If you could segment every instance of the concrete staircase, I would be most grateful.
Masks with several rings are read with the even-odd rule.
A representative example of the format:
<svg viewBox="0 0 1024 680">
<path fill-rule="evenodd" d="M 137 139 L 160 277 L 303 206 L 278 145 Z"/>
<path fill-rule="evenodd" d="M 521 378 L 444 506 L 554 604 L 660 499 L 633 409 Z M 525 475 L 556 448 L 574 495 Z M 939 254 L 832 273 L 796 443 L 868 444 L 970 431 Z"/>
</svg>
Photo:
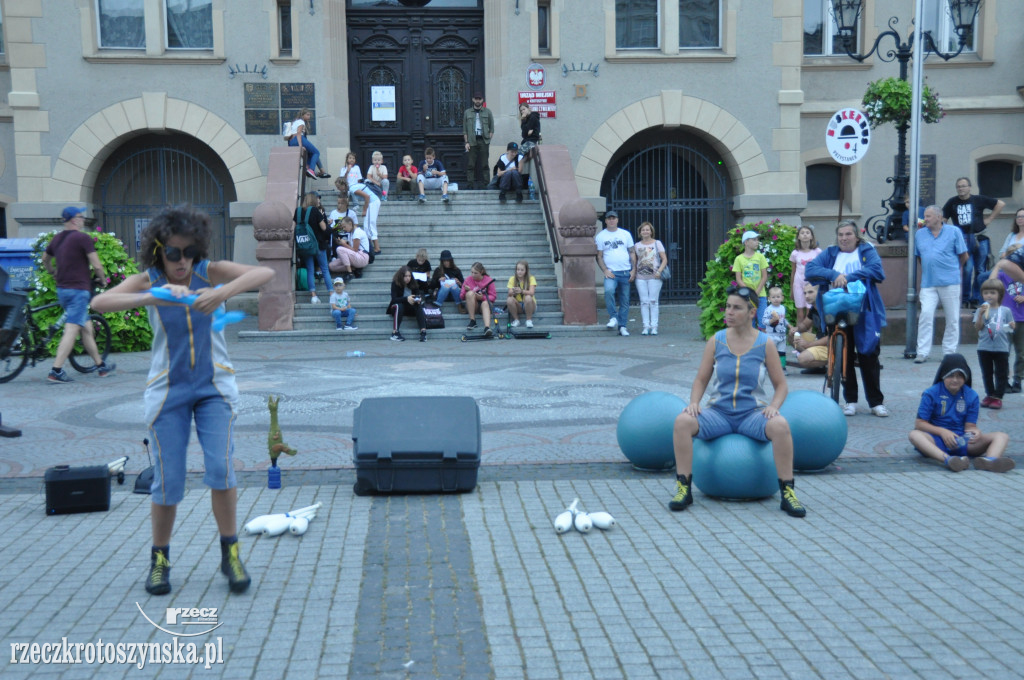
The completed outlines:
<svg viewBox="0 0 1024 680">
<path fill-rule="evenodd" d="M 239 331 L 239 339 L 246 341 L 268 341 L 288 338 L 351 341 L 388 338 L 391 334 L 392 320 L 385 312 L 390 297 L 390 282 L 397 269 L 413 258 L 420 247 L 426 248 L 432 266 L 437 267 L 441 250 L 450 250 L 458 267 L 468 276 L 472 264 L 479 260 L 495 280 L 498 294 L 497 306 L 504 307 L 507 290 L 506 285 L 519 259 L 526 259 L 537 282 L 538 309 L 534 317 L 536 330 L 547 330 L 562 336 L 604 331 L 604 325 L 589 327 L 563 326 L 555 270 L 542 210 L 537 200 L 516 204 L 512 193 L 507 204 L 499 204 L 497 191 L 461 191 L 454 194 L 451 203 L 443 204 L 438 193 L 429 194 L 427 204 L 421 204 L 413 200 L 391 200 L 382 204 L 378 220 L 379 244 L 383 252 L 364 271 L 362 278 L 350 280 L 347 289 L 357 313 L 355 331 L 336 331 L 328 302 L 330 288 L 322 281 L 316 282 L 321 304 L 310 305 L 308 292 L 296 292 L 294 331 Z M 444 306 L 446 329 L 430 331 L 429 338 L 460 338 L 464 333 L 469 316 L 456 313 L 456 307 L 447 301 Z M 402 331 L 409 342 L 419 338 L 415 318 L 403 321 Z M 336 204 L 336 191 L 324 191 L 322 202 L 329 209 Z"/>
</svg>

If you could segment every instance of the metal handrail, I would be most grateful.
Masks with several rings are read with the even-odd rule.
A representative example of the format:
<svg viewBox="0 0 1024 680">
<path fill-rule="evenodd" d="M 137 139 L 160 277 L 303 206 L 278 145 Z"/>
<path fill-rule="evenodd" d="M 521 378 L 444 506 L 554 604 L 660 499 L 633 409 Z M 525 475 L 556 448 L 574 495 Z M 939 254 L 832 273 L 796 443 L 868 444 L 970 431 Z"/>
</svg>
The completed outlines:
<svg viewBox="0 0 1024 680">
<path fill-rule="evenodd" d="M 555 228 L 556 227 L 545 182 L 543 164 L 540 154 L 535 146 L 527 153 L 527 158 L 532 161 L 535 171 L 530 176 L 536 175 L 534 182 L 536 186 L 544 214 L 546 226 L 553 253 L 553 262 L 557 264 L 561 261 L 561 256 L 557 234 Z"/>
</svg>

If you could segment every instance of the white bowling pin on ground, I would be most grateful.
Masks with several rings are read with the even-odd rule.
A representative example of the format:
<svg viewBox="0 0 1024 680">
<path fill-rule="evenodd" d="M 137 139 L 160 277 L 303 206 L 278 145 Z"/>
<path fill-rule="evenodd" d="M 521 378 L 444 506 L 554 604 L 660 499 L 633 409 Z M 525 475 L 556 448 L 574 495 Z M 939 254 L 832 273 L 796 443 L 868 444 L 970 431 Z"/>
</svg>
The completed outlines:
<svg viewBox="0 0 1024 680">
<path fill-rule="evenodd" d="M 289 532 L 293 535 L 299 536 L 305 534 L 309 525 L 309 519 L 303 516 L 299 516 L 291 520 L 288 529 Z"/>
<path fill-rule="evenodd" d="M 567 510 L 557 516 L 554 522 L 554 526 L 557 533 L 561 534 L 571 530 L 573 523 L 573 514 Z"/>
<path fill-rule="evenodd" d="M 265 527 L 267 523 L 276 518 L 286 517 L 286 515 L 282 513 L 282 514 L 261 515 L 252 520 L 243 527 L 245 532 L 252 535 L 263 533 Z"/>
<path fill-rule="evenodd" d="M 291 523 L 294 518 L 284 515 L 274 517 L 264 525 L 262 533 L 267 536 L 277 536 L 287 531 Z"/>
<path fill-rule="evenodd" d="M 593 526 L 603 530 L 607 530 L 613 527 L 616 523 L 615 519 L 609 513 L 601 511 L 601 512 L 590 513 L 589 516 Z"/>
<path fill-rule="evenodd" d="M 593 524 L 589 515 L 585 512 L 576 512 L 574 519 L 574 527 L 581 533 L 587 533 L 592 529 Z"/>
</svg>

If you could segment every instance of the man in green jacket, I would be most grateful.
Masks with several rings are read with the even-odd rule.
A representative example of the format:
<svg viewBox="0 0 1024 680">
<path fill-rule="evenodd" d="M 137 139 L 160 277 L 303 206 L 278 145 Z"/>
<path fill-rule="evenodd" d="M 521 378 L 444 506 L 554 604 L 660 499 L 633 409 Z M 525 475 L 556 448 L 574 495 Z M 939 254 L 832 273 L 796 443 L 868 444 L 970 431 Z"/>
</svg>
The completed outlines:
<svg viewBox="0 0 1024 680">
<path fill-rule="evenodd" d="M 484 98 L 482 91 L 476 91 L 472 98 L 473 107 L 466 109 L 464 116 L 463 131 L 466 150 L 468 154 L 467 175 L 468 189 L 484 188 L 488 180 L 487 169 L 489 158 L 489 144 L 494 131 L 494 120 L 492 112 L 483 106 Z M 477 184 L 477 177 L 478 165 L 481 182 Z"/>
</svg>

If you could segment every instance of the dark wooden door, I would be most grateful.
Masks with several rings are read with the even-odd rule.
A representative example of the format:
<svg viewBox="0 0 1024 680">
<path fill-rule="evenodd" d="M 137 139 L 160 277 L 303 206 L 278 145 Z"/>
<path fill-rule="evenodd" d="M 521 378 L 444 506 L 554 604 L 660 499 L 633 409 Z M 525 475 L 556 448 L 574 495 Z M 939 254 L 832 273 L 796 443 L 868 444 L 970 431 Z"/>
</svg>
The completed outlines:
<svg viewBox="0 0 1024 680">
<path fill-rule="evenodd" d="M 461 129 L 463 111 L 471 105 L 471 95 L 475 89 L 483 89 L 483 9 L 359 9 L 350 7 L 347 14 L 348 35 L 350 118 L 352 145 L 364 173 L 374 150 L 381 151 L 390 174 L 394 176 L 404 154 L 410 154 L 417 165 L 422 161 L 424 148 L 432 146 L 454 182 L 465 181 L 466 157 Z M 395 86 L 395 121 L 374 121 L 372 115 L 371 86 Z"/>
</svg>

